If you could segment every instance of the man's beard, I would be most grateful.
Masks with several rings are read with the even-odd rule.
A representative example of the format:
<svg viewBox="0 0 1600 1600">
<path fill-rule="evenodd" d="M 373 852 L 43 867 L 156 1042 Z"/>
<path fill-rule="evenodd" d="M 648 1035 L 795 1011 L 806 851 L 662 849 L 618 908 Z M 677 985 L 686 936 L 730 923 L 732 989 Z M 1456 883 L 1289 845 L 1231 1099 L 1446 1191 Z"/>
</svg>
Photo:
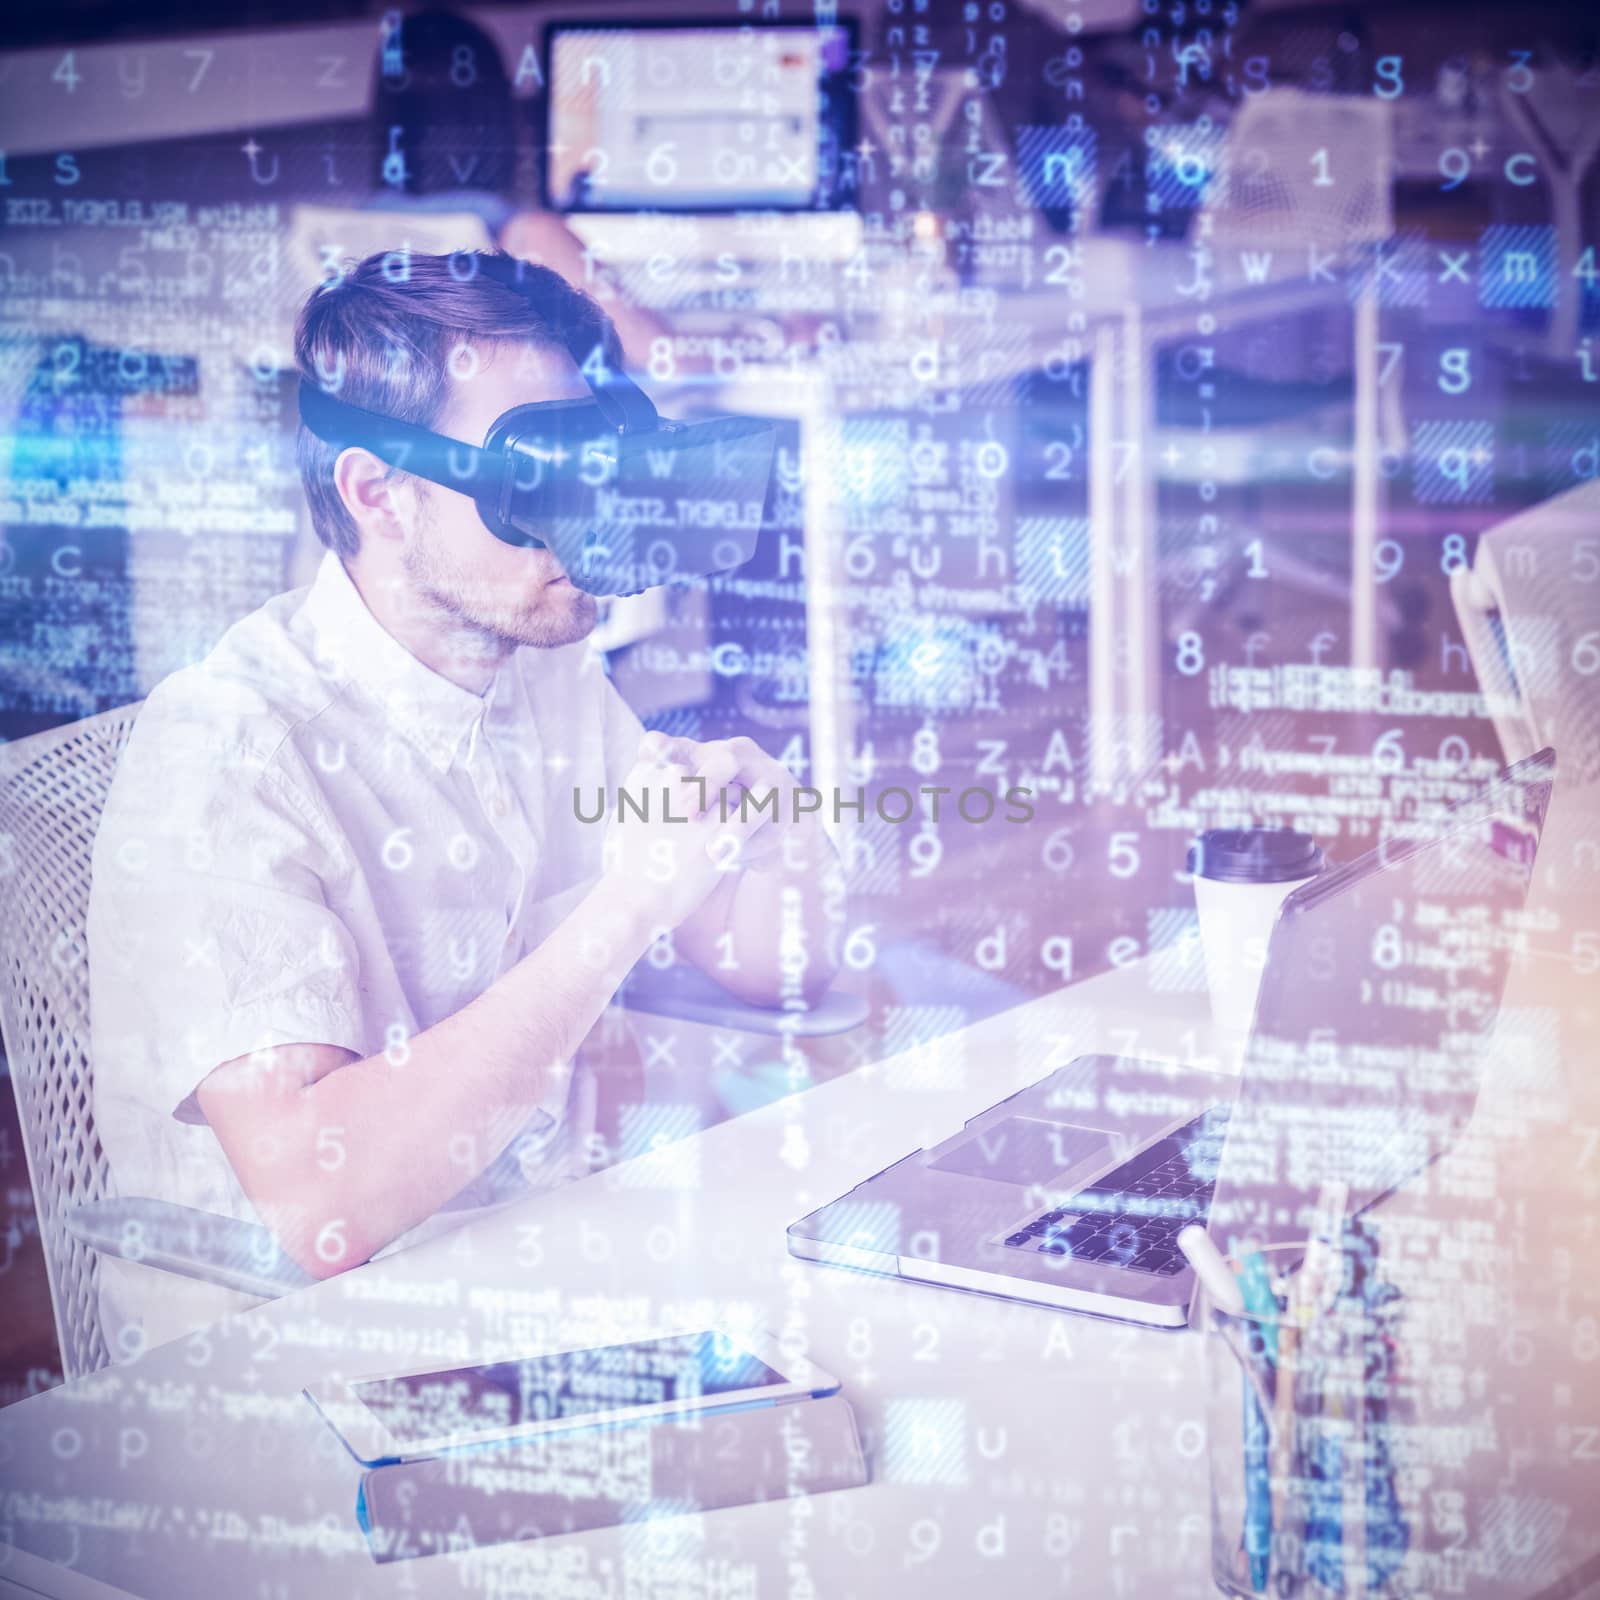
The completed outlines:
<svg viewBox="0 0 1600 1600">
<path fill-rule="evenodd" d="M 588 637 L 597 622 L 598 610 L 593 596 L 566 584 L 551 593 L 552 605 L 539 605 L 543 590 L 536 591 L 519 604 L 507 605 L 508 595 L 471 579 L 439 552 L 436 531 L 430 528 L 422 538 L 408 541 L 403 558 L 406 575 L 419 601 L 440 615 L 450 618 L 465 642 L 490 654 L 522 646 L 553 648 Z"/>
</svg>

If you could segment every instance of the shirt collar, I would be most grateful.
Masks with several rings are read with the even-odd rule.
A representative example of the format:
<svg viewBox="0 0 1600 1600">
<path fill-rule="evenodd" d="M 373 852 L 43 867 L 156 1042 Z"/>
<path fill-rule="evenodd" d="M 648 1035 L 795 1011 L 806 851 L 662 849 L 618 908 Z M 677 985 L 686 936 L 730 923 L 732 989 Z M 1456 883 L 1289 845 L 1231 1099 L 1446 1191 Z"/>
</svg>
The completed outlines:
<svg viewBox="0 0 1600 1600">
<path fill-rule="evenodd" d="M 335 551 L 325 551 L 303 608 L 314 629 L 319 668 L 331 677 L 356 683 L 381 706 L 389 721 L 442 772 L 449 768 L 466 736 L 481 722 L 499 675 L 483 696 L 463 688 L 425 665 L 384 628 L 368 607 Z"/>
</svg>

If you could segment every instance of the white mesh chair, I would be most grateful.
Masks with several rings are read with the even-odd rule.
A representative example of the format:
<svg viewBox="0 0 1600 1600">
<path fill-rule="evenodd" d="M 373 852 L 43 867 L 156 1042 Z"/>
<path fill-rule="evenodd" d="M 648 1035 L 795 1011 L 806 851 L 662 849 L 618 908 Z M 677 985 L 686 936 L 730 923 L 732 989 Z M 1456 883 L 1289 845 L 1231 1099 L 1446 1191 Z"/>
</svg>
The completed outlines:
<svg viewBox="0 0 1600 1600">
<path fill-rule="evenodd" d="M 109 1356 L 99 1330 L 96 1254 L 64 1227 L 65 1214 L 76 1204 L 106 1198 L 109 1173 L 94 1130 L 88 1056 L 88 988 L 84 925 L 88 901 L 90 849 L 103 798 L 133 719 L 133 708 L 124 708 L 0 749 L 0 892 L 6 911 L 0 922 L 0 1016 L 37 1213 L 64 1370 L 68 1378 L 106 1364 Z"/>
<path fill-rule="evenodd" d="M 0 1024 L 17 1102 L 65 1376 L 73 1377 L 108 1364 L 110 1356 L 99 1319 L 97 1260 L 106 1252 L 266 1298 L 311 1280 L 278 1250 L 268 1230 L 148 1198 L 117 1198 L 94 1125 L 89 1036 L 88 964 L 85 931 L 93 838 L 116 765 L 139 708 L 132 704 L 0 748 Z"/>
<path fill-rule="evenodd" d="M 108 1254 L 268 1300 L 311 1282 L 265 1228 L 148 1197 L 117 1196 L 94 1126 L 86 934 L 92 847 L 107 792 L 139 707 L 136 703 L 0 747 L 0 1025 L 18 1105 L 65 1376 L 69 1379 L 109 1364 L 112 1356 L 99 1322 L 98 1260 Z M 864 1020 L 868 1004 L 862 996 L 834 991 L 808 1012 L 771 1011 L 735 1000 L 696 969 L 654 970 L 642 963 L 618 997 L 626 1008 L 753 1032 L 823 1035 L 846 1031 Z"/>
</svg>

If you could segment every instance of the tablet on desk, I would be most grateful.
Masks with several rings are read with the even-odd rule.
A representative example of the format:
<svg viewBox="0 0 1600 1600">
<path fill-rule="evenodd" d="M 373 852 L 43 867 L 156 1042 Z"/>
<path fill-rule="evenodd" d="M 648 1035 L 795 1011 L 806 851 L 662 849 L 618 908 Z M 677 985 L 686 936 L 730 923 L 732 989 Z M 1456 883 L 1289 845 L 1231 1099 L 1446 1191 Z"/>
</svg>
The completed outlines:
<svg viewBox="0 0 1600 1600">
<path fill-rule="evenodd" d="M 631 1343 L 544 1353 L 476 1366 L 419 1370 L 323 1383 L 304 1391 L 360 1464 L 371 1466 L 431 1457 L 450 1450 L 499 1442 L 515 1442 L 576 1429 L 803 1400 L 837 1392 L 839 1383 L 803 1358 L 784 1355 L 770 1336 L 704 1329 L 666 1334 Z"/>
</svg>

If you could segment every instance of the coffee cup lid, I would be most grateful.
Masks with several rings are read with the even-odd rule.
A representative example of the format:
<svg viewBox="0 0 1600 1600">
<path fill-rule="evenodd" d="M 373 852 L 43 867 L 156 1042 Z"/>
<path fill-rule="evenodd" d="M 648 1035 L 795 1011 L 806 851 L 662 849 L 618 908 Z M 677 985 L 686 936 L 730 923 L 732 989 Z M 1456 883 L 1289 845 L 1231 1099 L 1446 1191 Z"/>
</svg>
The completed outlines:
<svg viewBox="0 0 1600 1600">
<path fill-rule="evenodd" d="M 1190 845 L 1186 868 L 1193 876 L 1226 883 L 1275 883 L 1316 876 L 1325 866 L 1324 854 L 1312 836 L 1290 829 L 1213 829 L 1205 831 Z"/>
</svg>

